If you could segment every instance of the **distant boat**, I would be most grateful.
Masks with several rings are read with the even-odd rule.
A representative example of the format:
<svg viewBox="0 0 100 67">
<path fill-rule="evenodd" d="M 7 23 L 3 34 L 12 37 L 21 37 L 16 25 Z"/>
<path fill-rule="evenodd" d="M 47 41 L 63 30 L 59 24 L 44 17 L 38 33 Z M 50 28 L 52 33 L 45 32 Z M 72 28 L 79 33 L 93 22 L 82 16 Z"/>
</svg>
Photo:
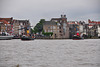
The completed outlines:
<svg viewBox="0 0 100 67">
<path fill-rule="evenodd" d="M 23 35 L 21 38 L 21 40 L 33 40 L 35 39 L 30 36 Z"/>
<path fill-rule="evenodd" d="M 85 38 L 75 35 L 73 36 L 73 40 L 83 40 Z"/>
<path fill-rule="evenodd" d="M 73 38 L 73 40 L 82 39 L 80 36 L 74 35 Z"/>
<path fill-rule="evenodd" d="M 79 32 L 77 32 L 76 35 L 73 36 L 73 40 L 82 40 L 83 39 L 82 35 L 81 37 Z"/>
<path fill-rule="evenodd" d="M 0 36 L 0 40 L 10 40 L 14 37 L 10 35 L 9 35 L 7 36 Z"/>
</svg>

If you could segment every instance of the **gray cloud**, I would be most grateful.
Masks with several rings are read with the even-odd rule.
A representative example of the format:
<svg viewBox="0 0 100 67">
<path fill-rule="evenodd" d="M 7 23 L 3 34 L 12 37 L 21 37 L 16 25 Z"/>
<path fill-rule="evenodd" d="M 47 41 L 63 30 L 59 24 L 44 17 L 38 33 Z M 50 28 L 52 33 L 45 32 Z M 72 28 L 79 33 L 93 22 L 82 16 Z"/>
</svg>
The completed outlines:
<svg viewBox="0 0 100 67">
<path fill-rule="evenodd" d="M 30 19 L 30 20 L 33 26 L 34 25 L 35 25 L 39 20 L 43 18 L 47 20 L 50 20 L 50 18 L 55 17 L 61 17 L 59 16 L 63 13 L 67 15 L 68 20 L 86 20 L 90 18 L 92 21 L 92 19 L 95 20 L 100 20 L 100 18 L 97 17 L 100 17 L 100 10 L 99 6 L 100 0 L 0 0 L 0 6 L 1 4 L 0 9 L 1 7 L 0 12 L 0 17 L 14 17 L 16 19 Z"/>
</svg>

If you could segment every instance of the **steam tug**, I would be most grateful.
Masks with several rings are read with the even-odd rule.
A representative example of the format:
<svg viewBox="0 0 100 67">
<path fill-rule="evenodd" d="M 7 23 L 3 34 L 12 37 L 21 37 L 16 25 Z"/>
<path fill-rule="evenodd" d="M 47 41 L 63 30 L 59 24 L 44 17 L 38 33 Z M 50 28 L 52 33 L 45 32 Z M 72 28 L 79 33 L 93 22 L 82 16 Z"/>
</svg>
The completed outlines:
<svg viewBox="0 0 100 67">
<path fill-rule="evenodd" d="M 29 36 L 23 35 L 21 38 L 21 40 L 34 40 L 34 37 L 33 36 Z"/>
<path fill-rule="evenodd" d="M 83 39 L 83 37 L 79 35 L 81 34 L 77 32 L 76 35 L 73 36 L 73 40 L 79 40 Z"/>
<path fill-rule="evenodd" d="M 34 35 L 30 34 L 29 35 L 29 30 L 27 30 L 27 35 L 22 35 L 21 40 L 34 40 Z"/>
</svg>

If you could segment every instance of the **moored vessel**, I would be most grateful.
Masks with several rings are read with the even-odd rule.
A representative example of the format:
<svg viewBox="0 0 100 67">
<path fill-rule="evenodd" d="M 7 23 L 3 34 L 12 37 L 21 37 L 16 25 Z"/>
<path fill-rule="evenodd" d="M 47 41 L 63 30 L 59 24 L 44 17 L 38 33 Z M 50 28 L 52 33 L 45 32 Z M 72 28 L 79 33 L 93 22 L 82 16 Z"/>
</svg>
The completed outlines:
<svg viewBox="0 0 100 67">
<path fill-rule="evenodd" d="M 30 36 L 23 35 L 21 38 L 21 40 L 34 40 L 34 37 Z"/>
<path fill-rule="evenodd" d="M 77 40 L 84 39 L 82 37 L 75 35 L 73 36 L 73 40 Z"/>
<path fill-rule="evenodd" d="M 79 33 L 75 33 L 77 34 L 73 36 L 73 40 L 83 40 L 84 38 L 82 36 L 81 37 Z"/>
<path fill-rule="evenodd" d="M 10 35 L 8 36 L 0 36 L 0 40 L 10 40 L 14 37 Z"/>
</svg>

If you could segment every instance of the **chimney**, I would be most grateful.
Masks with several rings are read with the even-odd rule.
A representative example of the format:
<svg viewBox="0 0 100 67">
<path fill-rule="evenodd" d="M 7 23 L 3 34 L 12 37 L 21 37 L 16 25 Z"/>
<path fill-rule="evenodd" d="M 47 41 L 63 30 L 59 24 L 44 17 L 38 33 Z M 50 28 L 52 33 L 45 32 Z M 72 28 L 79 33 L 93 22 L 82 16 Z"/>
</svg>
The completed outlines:
<svg viewBox="0 0 100 67">
<path fill-rule="evenodd" d="M 61 18 L 66 18 L 66 15 L 61 15 Z"/>
<path fill-rule="evenodd" d="M 63 15 L 61 15 L 61 18 L 63 18 Z"/>
<path fill-rule="evenodd" d="M 66 15 L 64 15 L 64 18 L 66 18 Z"/>
</svg>

